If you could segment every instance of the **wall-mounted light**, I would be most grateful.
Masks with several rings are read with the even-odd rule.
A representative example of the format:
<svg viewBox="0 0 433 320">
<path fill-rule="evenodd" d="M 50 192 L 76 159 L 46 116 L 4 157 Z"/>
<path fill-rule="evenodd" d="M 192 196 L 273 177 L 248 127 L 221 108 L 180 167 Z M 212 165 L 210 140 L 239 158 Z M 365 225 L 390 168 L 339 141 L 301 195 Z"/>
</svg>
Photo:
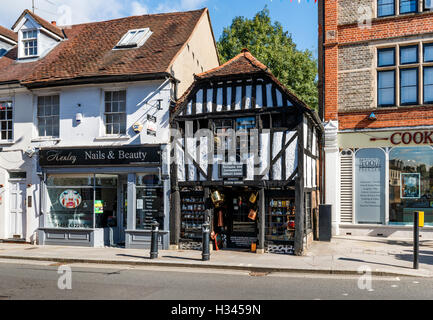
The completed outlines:
<svg viewBox="0 0 433 320">
<path fill-rule="evenodd" d="M 368 118 L 369 120 L 373 121 L 377 120 L 377 118 L 375 114 L 373 113 L 371 113 Z"/>
</svg>

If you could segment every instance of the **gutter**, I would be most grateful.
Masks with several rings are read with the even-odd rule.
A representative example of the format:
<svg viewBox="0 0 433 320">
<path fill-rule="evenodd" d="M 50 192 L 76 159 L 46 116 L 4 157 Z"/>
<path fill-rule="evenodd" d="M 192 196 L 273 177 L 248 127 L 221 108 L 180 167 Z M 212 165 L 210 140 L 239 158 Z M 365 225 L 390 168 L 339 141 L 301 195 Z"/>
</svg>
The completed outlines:
<svg viewBox="0 0 433 320">
<path fill-rule="evenodd" d="M 103 83 L 122 82 L 126 82 L 152 80 L 161 80 L 170 79 L 176 82 L 179 82 L 179 80 L 173 77 L 170 73 L 166 72 L 159 72 L 161 73 L 143 74 L 131 75 L 99 76 L 85 77 L 69 79 L 61 80 L 55 80 L 43 82 L 42 81 L 36 82 L 22 82 L 21 84 L 29 89 L 34 89 L 58 87 L 62 86 L 71 85 L 79 85 L 88 84 Z"/>
</svg>

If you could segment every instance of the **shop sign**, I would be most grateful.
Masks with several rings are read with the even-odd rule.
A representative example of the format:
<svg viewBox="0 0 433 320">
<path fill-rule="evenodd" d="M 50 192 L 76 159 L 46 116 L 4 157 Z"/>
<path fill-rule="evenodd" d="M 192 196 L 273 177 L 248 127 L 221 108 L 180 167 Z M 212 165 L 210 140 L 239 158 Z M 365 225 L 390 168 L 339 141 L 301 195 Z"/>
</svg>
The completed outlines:
<svg viewBox="0 0 433 320">
<path fill-rule="evenodd" d="M 355 168 L 355 213 L 357 223 L 383 223 L 385 214 L 385 159 L 385 153 L 380 149 L 362 149 L 356 153 Z"/>
<path fill-rule="evenodd" d="M 44 149 L 39 151 L 39 160 L 40 166 L 76 166 L 109 165 L 120 165 L 143 164 L 161 164 L 161 154 L 160 147 L 154 147 L 111 147 L 71 149 Z"/>
<path fill-rule="evenodd" d="M 226 164 L 220 164 L 220 177 L 223 178 L 244 178 L 246 175 L 246 170 L 247 168 L 245 164 L 241 164 L 237 163 L 235 164 L 230 164 L 224 163 Z"/>
<path fill-rule="evenodd" d="M 433 145 L 433 131 L 419 131 L 415 132 L 396 132 L 392 134 L 390 138 L 390 142 L 394 145 L 402 145 L 400 144 L 408 145 L 413 143 L 418 145 L 423 144 Z"/>
</svg>

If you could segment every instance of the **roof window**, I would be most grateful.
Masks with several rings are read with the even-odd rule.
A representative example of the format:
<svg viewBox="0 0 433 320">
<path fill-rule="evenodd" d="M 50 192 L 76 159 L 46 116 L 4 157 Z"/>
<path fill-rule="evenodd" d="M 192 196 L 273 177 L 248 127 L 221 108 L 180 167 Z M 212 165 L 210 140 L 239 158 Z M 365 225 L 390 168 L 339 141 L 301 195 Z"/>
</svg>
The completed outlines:
<svg viewBox="0 0 433 320">
<path fill-rule="evenodd" d="M 143 28 L 145 29 L 140 29 L 130 30 L 125 34 L 116 46 L 115 49 L 134 48 L 136 48 L 142 46 L 151 35 L 152 33 L 149 28 Z"/>
</svg>

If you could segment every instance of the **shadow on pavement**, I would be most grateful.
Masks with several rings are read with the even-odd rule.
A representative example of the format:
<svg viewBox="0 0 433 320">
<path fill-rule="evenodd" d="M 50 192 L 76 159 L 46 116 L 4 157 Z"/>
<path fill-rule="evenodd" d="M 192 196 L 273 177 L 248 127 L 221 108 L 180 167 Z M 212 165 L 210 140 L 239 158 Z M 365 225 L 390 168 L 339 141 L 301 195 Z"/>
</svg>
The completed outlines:
<svg viewBox="0 0 433 320">
<path fill-rule="evenodd" d="M 375 262 L 367 261 L 359 259 L 345 258 L 340 257 L 338 260 L 347 261 L 357 262 L 367 264 L 381 265 L 386 266 L 401 268 L 407 269 L 411 269 L 413 268 L 398 265 L 394 265 L 390 264 Z"/>
<path fill-rule="evenodd" d="M 137 256 L 125 254 L 116 254 L 116 256 L 120 256 L 129 257 L 135 258 L 146 259 L 150 259 L 150 257 L 144 256 Z"/>
<path fill-rule="evenodd" d="M 202 261 L 202 259 L 194 258 L 183 257 L 175 256 L 161 256 L 164 258 L 176 259 L 185 260 L 198 261 Z"/>
</svg>

